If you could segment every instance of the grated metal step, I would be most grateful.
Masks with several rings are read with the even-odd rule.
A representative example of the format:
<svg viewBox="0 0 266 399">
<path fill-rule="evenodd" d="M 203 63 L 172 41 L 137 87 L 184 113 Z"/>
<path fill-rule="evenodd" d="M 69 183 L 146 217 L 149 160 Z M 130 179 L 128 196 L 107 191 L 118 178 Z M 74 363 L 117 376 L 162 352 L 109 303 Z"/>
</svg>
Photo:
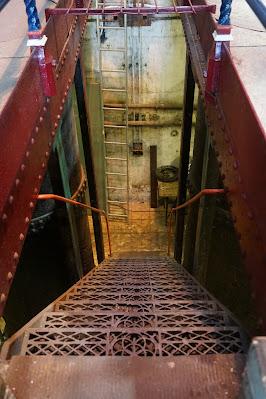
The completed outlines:
<svg viewBox="0 0 266 399">
<path fill-rule="evenodd" d="M 245 335 L 229 313 L 175 261 L 166 257 L 143 257 L 130 258 L 113 258 L 105 261 L 98 267 L 94 269 L 47 309 L 39 315 L 28 325 L 4 344 L 3 354 L 7 357 L 15 355 L 37 356 L 41 355 L 70 356 L 134 356 L 145 357 L 180 356 L 240 353 L 245 351 L 246 340 Z"/>
</svg>

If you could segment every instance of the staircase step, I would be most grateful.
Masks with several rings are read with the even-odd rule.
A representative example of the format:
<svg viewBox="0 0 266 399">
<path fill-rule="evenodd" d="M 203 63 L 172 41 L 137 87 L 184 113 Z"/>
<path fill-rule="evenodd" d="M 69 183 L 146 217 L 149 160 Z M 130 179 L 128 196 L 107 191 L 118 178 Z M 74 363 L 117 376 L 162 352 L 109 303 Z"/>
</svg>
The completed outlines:
<svg viewBox="0 0 266 399">
<path fill-rule="evenodd" d="M 70 386 L 73 390 L 72 376 L 76 374 L 76 389 L 80 389 L 83 377 L 90 396 L 93 392 L 90 381 L 97 367 L 103 382 L 116 366 L 116 376 L 123 373 L 119 383 L 114 375 L 114 385 L 106 386 L 106 398 L 119 397 L 140 398 L 143 392 L 155 399 L 158 391 L 153 391 L 156 382 L 164 379 L 164 372 L 175 379 L 175 384 L 167 387 L 173 391 L 161 391 L 161 398 L 212 398 L 224 394 L 221 378 L 226 374 L 228 379 L 227 392 L 238 387 L 240 378 L 238 362 L 242 363 L 247 344 L 246 336 L 231 314 L 225 309 L 180 265 L 170 258 L 151 254 L 133 254 L 107 259 L 94 269 L 20 331 L 5 343 L 2 353 L 2 359 L 11 358 L 11 364 L 25 365 L 25 382 L 30 375 L 32 381 L 37 381 L 33 397 L 38 399 L 37 388 L 43 383 L 42 395 L 52 385 L 54 389 L 52 398 L 69 397 L 62 393 L 56 381 L 47 383 L 41 378 L 54 378 L 58 371 L 58 376 L 71 368 Z M 124 381 L 128 390 L 128 378 L 134 378 L 134 393 L 130 396 L 125 395 L 123 389 Z M 193 372 L 197 374 L 198 381 L 191 385 L 194 377 Z M 145 375 L 138 374 L 141 367 L 145 367 Z M 78 398 L 81 391 L 76 391 L 71 397 Z M 99 394 L 100 386 L 94 397 L 104 397 Z M 137 383 L 142 391 L 135 391 Z M 37 359 L 36 364 L 26 359 Z M 39 359 L 48 359 L 45 365 Z M 153 379 L 148 376 L 154 371 Z M 230 374 L 227 368 L 230 363 Z M 51 359 L 63 359 L 59 361 Z"/>
<path fill-rule="evenodd" d="M 193 398 L 202 399 L 208 399 L 212 398 L 219 399 L 239 397 L 241 382 L 241 375 L 244 369 L 245 355 L 233 354 L 231 355 L 214 355 L 150 358 L 128 357 L 102 357 L 30 356 L 21 356 L 12 358 L 7 369 L 5 381 L 8 386 L 12 387 L 12 392 L 16 394 L 16 399 L 41 399 L 45 398 L 56 399 L 92 399 L 96 398 L 103 399 L 172 399 L 176 398 L 189 399 Z"/>
</svg>

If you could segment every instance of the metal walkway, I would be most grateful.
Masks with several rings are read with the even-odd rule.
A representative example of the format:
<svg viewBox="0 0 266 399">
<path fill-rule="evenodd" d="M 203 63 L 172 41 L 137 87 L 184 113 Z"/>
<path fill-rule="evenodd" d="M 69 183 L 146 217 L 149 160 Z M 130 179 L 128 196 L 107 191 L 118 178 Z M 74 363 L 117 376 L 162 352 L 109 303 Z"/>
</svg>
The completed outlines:
<svg viewBox="0 0 266 399">
<path fill-rule="evenodd" d="M 129 375 L 134 376 L 135 384 L 142 384 L 146 373 L 152 373 L 155 380 L 150 381 L 150 389 L 158 379 L 162 386 L 165 373 L 160 367 L 173 364 L 182 375 L 183 366 L 188 370 L 185 392 L 189 385 L 189 375 L 198 375 L 198 391 L 204 398 L 213 397 L 206 394 L 206 387 L 200 387 L 202 379 L 217 384 L 215 398 L 224 397 L 224 389 L 235 389 L 239 387 L 239 380 L 245 349 L 245 336 L 230 314 L 178 264 L 168 257 L 136 256 L 125 258 L 111 258 L 93 270 L 62 296 L 5 343 L 2 352 L 2 359 L 11 359 L 11 364 L 23 373 L 26 381 L 34 375 L 35 383 L 52 378 L 53 371 L 67 378 L 74 378 L 69 369 L 78 373 L 78 380 L 83 378 L 86 369 L 87 380 L 92 382 L 96 367 L 104 378 L 108 372 L 111 384 L 103 396 L 99 387 L 97 397 L 144 397 L 125 394 L 121 386 L 112 385 L 124 368 L 128 368 Z M 6 381 L 10 384 L 19 384 L 19 379 L 14 377 L 14 367 L 10 367 L 10 373 Z M 67 396 L 65 390 L 61 397 L 59 393 L 51 398 L 72 397 L 93 397 L 81 395 L 80 391 L 73 396 Z M 155 397 L 174 397 L 182 388 L 173 389 L 171 396 L 160 396 L 150 392 Z M 19 398 L 39 398 L 35 387 L 34 396 L 15 396 Z M 146 364 L 142 375 L 139 370 Z M 188 392 L 181 397 L 190 397 Z M 233 374 L 228 371 L 237 369 Z M 128 362 L 129 357 L 135 358 Z M 118 357 L 122 360 L 113 360 Z M 73 395 L 73 386 L 70 391 Z"/>
</svg>

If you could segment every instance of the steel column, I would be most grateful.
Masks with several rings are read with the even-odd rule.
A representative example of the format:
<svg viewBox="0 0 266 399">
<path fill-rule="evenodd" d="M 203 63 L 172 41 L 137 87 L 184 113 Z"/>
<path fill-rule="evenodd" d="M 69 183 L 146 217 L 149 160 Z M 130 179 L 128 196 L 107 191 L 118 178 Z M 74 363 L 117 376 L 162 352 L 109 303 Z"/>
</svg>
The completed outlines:
<svg viewBox="0 0 266 399">
<path fill-rule="evenodd" d="M 194 99 L 195 83 L 191 66 L 191 62 L 189 54 L 187 52 L 186 66 L 184 90 L 184 98 L 183 117 L 181 141 L 179 171 L 179 186 L 177 204 L 179 205 L 186 201 L 187 184 L 189 161 L 191 137 L 192 122 Z M 177 261 L 181 263 L 182 256 L 183 236 L 184 230 L 185 210 L 181 209 L 177 214 L 175 237 L 175 247 L 174 256 Z"/>
<path fill-rule="evenodd" d="M 90 199 L 91 206 L 98 208 L 98 197 L 96 183 L 95 173 L 94 169 L 92 148 L 90 134 L 89 126 L 87 118 L 86 102 L 85 101 L 86 86 L 83 79 L 81 63 L 80 59 L 79 59 L 76 66 L 75 77 L 74 79 L 75 83 L 77 101 L 82 139 L 85 150 L 84 154 L 87 174 Z M 103 261 L 105 257 L 104 252 L 104 246 L 102 229 L 101 220 L 101 216 L 93 211 L 92 216 L 94 229 L 97 257 L 99 264 Z"/>
</svg>

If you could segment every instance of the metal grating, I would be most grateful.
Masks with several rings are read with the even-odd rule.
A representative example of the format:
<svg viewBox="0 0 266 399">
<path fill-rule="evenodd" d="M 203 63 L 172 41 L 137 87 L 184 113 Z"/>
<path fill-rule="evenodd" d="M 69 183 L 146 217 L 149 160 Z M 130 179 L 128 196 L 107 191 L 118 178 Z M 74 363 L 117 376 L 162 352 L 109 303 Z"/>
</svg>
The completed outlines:
<svg viewBox="0 0 266 399">
<path fill-rule="evenodd" d="M 241 353 L 245 350 L 243 334 L 228 312 L 178 264 L 169 258 L 159 257 L 138 258 L 127 259 L 109 259 L 90 272 L 55 303 L 53 308 L 41 315 L 39 322 L 24 332 L 24 336 L 20 340 L 20 354 L 25 355 L 118 356 L 169 356 Z"/>
</svg>

